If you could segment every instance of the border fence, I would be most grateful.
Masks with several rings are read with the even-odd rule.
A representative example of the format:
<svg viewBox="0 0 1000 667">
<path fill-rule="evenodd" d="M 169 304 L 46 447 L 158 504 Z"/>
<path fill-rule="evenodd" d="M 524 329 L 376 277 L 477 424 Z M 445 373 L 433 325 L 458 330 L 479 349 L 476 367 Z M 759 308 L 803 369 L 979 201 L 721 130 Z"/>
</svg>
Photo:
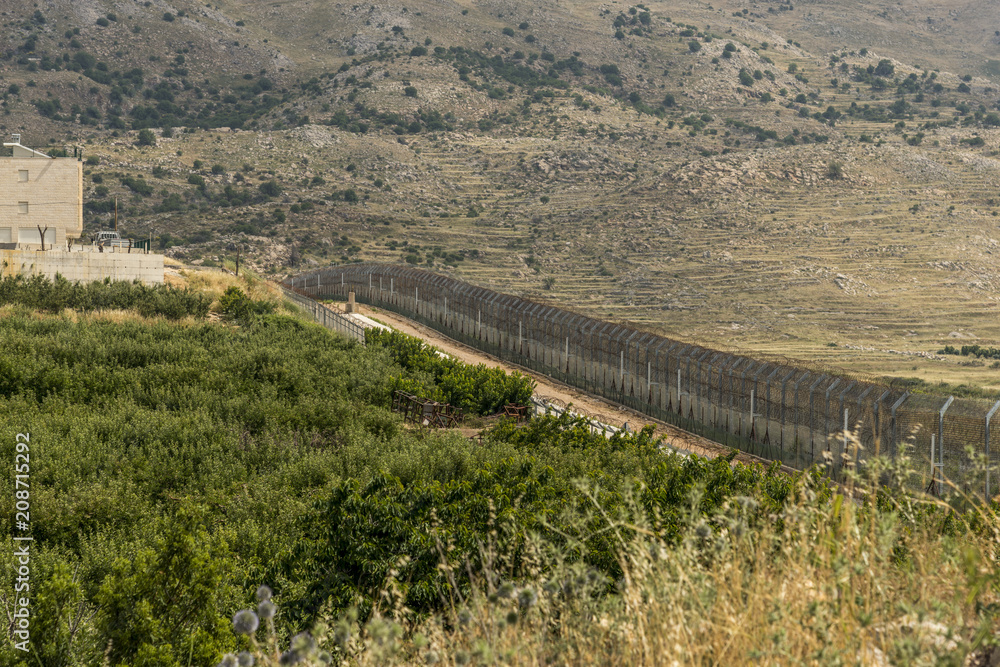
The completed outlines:
<svg viewBox="0 0 1000 667">
<path fill-rule="evenodd" d="M 350 338 L 364 342 L 365 338 L 364 332 L 365 328 L 345 315 L 329 308 L 310 297 L 298 293 L 284 285 L 279 285 L 285 297 L 304 309 L 312 315 L 315 321 L 327 328 L 338 332 Z"/>
<path fill-rule="evenodd" d="M 991 443 L 991 425 L 1000 407 L 1000 401 L 912 393 L 901 387 L 714 350 L 487 289 L 419 269 L 389 265 L 355 264 L 318 270 L 286 279 L 284 286 L 309 299 L 345 299 L 352 290 L 357 301 L 393 311 L 438 330 L 453 339 L 725 445 L 799 469 L 825 463 L 832 477 L 839 478 L 847 467 L 863 466 L 869 455 L 899 456 L 907 444 L 916 471 L 924 473 L 923 488 L 940 493 L 942 474 L 969 493 L 991 498 L 1000 492 L 1000 454 Z M 313 313 L 328 326 L 334 311 Z"/>
</svg>

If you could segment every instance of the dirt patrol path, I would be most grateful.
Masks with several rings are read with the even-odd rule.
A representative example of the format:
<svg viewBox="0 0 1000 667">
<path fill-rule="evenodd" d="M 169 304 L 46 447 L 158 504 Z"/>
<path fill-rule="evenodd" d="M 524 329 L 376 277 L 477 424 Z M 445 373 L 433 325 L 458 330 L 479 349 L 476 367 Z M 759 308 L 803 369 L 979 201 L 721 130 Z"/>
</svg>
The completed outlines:
<svg viewBox="0 0 1000 667">
<path fill-rule="evenodd" d="M 517 371 L 533 378 L 537 383 L 535 395 L 560 407 L 572 406 L 572 411 L 619 428 L 627 421 L 631 428 L 637 430 L 646 424 L 654 425 L 656 434 L 662 436 L 669 446 L 709 458 L 727 454 L 731 449 L 707 439 L 601 398 L 596 397 L 548 377 L 511 363 L 500 360 L 486 353 L 454 340 L 435 330 L 386 310 L 358 304 L 360 314 L 370 317 L 404 333 L 418 337 L 448 354 L 466 363 L 475 364 L 482 363 L 490 367 L 500 367 L 507 371 Z M 740 462 L 769 464 L 766 460 L 741 452 L 735 459 Z M 331 307 L 338 307 L 333 304 L 326 304 Z"/>
</svg>

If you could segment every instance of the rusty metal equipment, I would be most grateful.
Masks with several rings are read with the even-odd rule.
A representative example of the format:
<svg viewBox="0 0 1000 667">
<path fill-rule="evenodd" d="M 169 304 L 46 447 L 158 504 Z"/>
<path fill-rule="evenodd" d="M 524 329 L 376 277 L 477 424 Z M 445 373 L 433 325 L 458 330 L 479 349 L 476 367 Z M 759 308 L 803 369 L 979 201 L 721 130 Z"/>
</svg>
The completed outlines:
<svg viewBox="0 0 1000 667">
<path fill-rule="evenodd" d="M 394 391 L 392 411 L 403 414 L 405 421 L 430 428 L 444 428 L 455 427 L 464 420 L 462 410 L 449 404 L 439 402 L 419 397 L 400 390 Z"/>
<path fill-rule="evenodd" d="M 504 416 L 514 419 L 516 423 L 520 423 L 521 421 L 525 421 L 529 418 L 528 407 L 526 406 L 521 406 L 513 404 L 508 404 L 504 406 L 503 411 Z"/>
</svg>

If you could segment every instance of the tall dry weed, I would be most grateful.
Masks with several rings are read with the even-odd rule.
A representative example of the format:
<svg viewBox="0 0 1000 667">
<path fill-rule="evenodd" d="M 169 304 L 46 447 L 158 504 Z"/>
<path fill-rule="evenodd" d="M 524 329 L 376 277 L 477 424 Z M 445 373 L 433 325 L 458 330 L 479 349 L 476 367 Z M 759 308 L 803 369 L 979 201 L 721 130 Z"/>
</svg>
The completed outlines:
<svg viewBox="0 0 1000 667">
<path fill-rule="evenodd" d="M 580 532 L 557 546 L 537 540 L 533 543 L 534 577 L 517 581 L 508 578 L 491 536 L 484 536 L 485 569 L 471 573 L 479 584 L 467 597 L 455 593 L 443 615 L 418 620 L 399 605 L 401 581 L 387 580 L 382 612 L 362 626 L 354 614 L 327 620 L 315 629 L 316 642 L 298 641 L 303 650 L 257 655 L 257 665 L 286 664 L 414 665 L 420 664 L 603 665 L 986 665 L 999 656 L 1000 523 L 994 508 L 978 506 L 961 514 L 954 509 L 964 499 L 943 500 L 898 492 L 913 473 L 905 455 L 894 461 L 872 460 L 861 473 L 849 471 L 845 484 L 834 491 L 818 474 L 797 477 L 791 500 L 764 521 L 755 520 L 756 499 L 733 497 L 710 519 L 697 519 L 698 489 L 691 492 L 688 526 L 678 544 L 668 544 L 650 528 L 636 499 L 626 502 L 627 512 L 609 517 L 600 506 L 596 489 L 582 489 L 593 502 L 588 516 L 580 517 Z M 603 519 L 600 529 L 619 543 L 622 578 L 612 583 L 578 557 L 594 517 Z M 442 545 L 442 569 L 453 568 Z"/>
</svg>

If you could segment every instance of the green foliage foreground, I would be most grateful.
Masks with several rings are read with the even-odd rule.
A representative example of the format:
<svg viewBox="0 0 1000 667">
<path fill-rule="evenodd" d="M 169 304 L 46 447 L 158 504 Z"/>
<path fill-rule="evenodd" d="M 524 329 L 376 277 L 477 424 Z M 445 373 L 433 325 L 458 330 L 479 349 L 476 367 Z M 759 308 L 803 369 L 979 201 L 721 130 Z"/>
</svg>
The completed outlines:
<svg viewBox="0 0 1000 667">
<path fill-rule="evenodd" d="M 235 611 L 248 606 L 259 583 L 270 583 L 279 612 L 268 624 L 283 645 L 297 632 L 345 617 L 370 625 L 387 613 L 418 623 L 445 614 L 447 628 L 458 628 L 455 603 L 494 590 L 495 572 L 527 589 L 575 569 L 588 583 L 587 598 L 614 600 L 633 573 L 628 560 L 635 542 L 651 534 L 664 549 L 682 549 L 693 537 L 711 545 L 722 534 L 705 522 L 739 503 L 742 535 L 791 521 L 787 508 L 797 481 L 771 469 L 665 454 L 649 429 L 604 439 L 570 416 L 539 418 L 522 427 L 503 421 L 488 431 L 481 446 L 456 433 L 407 430 L 389 409 L 391 391 L 401 381 L 418 382 L 436 392 L 438 376 L 423 367 L 407 370 L 380 344 L 366 348 L 285 316 L 260 313 L 249 326 L 66 318 L 15 313 L 0 320 L 0 449 L 13 463 L 16 433 L 31 433 L 32 654 L 28 659 L 5 644 L 0 650 L 0 665 L 41 664 L 48 666 L 109 664 L 138 666 L 215 665 L 225 652 L 249 647 L 230 622 Z M 12 592 L 16 566 L 9 537 L 0 590 Z M 13 504 L 4 504 L 0 517 L 2 534 L 15 535 Z M 323 648 L 348 647 L 344 634 L 330 633 Z M 13 474 L 0 475 L 1 492 L 13 497 Z M 822 503 L 830 491 L 812 481 L 812 497 Z M 891 535 L 885 548 L 896 554 Z"/>
</svg>

